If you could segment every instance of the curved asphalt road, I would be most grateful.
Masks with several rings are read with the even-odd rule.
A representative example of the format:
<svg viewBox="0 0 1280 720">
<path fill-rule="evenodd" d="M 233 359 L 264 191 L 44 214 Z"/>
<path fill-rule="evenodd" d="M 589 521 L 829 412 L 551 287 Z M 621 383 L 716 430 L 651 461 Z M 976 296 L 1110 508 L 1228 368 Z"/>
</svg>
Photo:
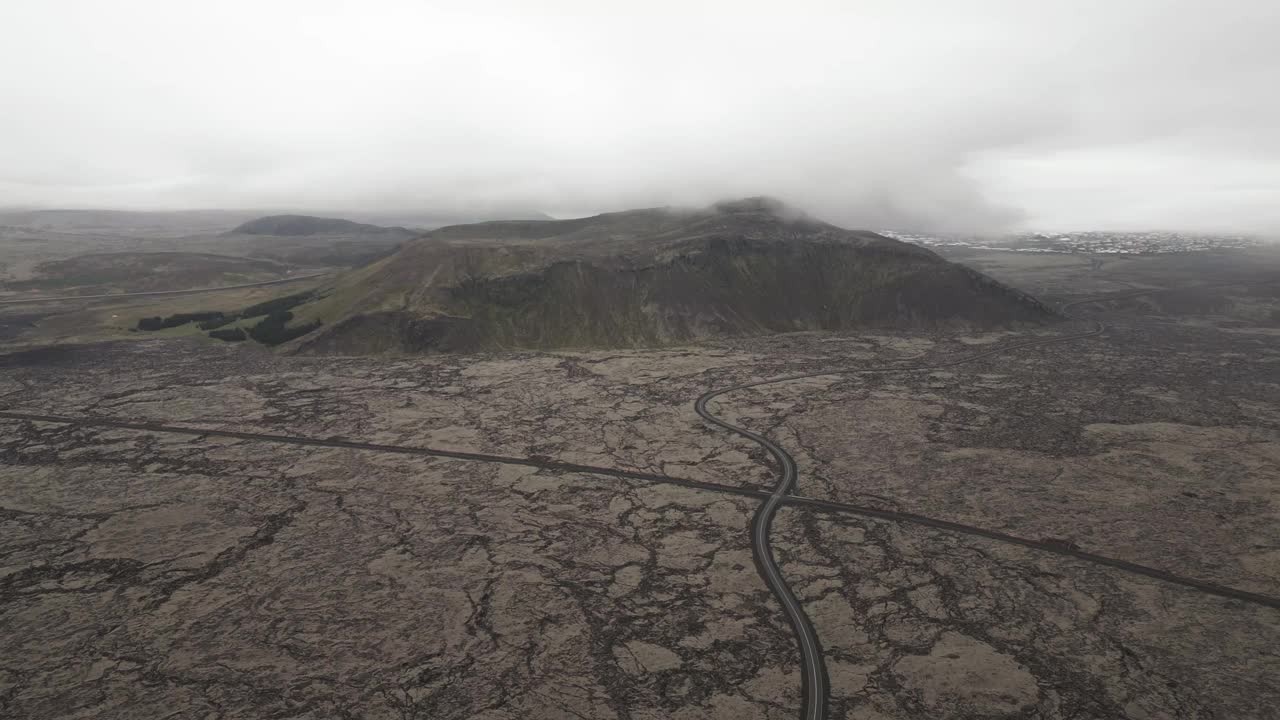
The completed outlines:
<svg viewBox="0 0 1280 720">
<path fill-rule="evenodd" d="M 722 395 L 739 390 L 800 379 L 841 374 L 860 374 L 933 370 L 959 365 L 1022 348 L 1079 340 L 1101 334 L 1105 329 L 1103 325 L 1095 322 L 1095 328 L 1086 332 L 1021 343 L 980 353 L 954 361 L 929 365 L 897 366 L 843 370 L 828 370 L 797 374 L 737 385 L 710 391 L 699 397 L 695 403 L 696 413 L 712 424 L 753 441 L 765 449 L 776 461 L 780 470 L 779 478 L 771 493 L 753 516 L 751 527 L 751 537 L 753 553 L 760 575 L 781 605 L 796 636 L 800 648 L 803 692 L 801 714 L 802 720 L 824 720 L 827 716 L 828 693 L 826 667 L 820 643 L 809 619 L 778 568 L 769 540 L 769 532 L 778 508 L 792 495 L 797 477 L 795 460 L 786 450 L 762 435 L 729 423 L 712 414 L 707 408 L 708 402 Z"/>
<path fill-rule="evenodd" d="M 761 435 L 726 422 L 711 414 L 706 407 L 709 401 L 720 395 L 753 385 L 749 384 L 709 391 L 695 401 L 695 411 L 710 423 L 752 440 L 766 449 L 779 465 L 781 472 L 777 483 L 765 502 L 758 508 L 751 521 L 751 541 L 754 559 L 760 575 L 784 609 L 789 623 L 797 637 L 801 654 L 802 683 L 803 687 L 801 717 L 807 720 L 821 720 L 827 716 L 827 673 L 822 651 L 812 624 L 784 579 L 774 557 L 769 539 L 769 532 L 778 508 L 786 496 L 792 494 L 797 476 L 796 464 L 791 455 L 778 445 Z"/>
<path fill-rule="evenodd" d="M 27 304 L 67 301 L 105 299 L 118 299 L 147 296 L 163 296 L 182 295 L 241 289 L 289 283 L 324 276 L 327 272 L 319 272 L 311 274 L 266 281 L 236 285 L 207 288 L 161 291 L 154 291 L 127 293 L 29 298 L 0 300 L 0 305 Z"/>
<path fill-rule="evenodd" d="M 850 375 L 876 373 L 929 371 L 957 366 L 1014 350 L 1084 339 L 1102 334 L 1106 326 L 1095 320 L 1092 329 L 1085 332 L 1009 345 L 948 362 L 925 365 L 895 365 L 872 368 L 815 371 L 736 385 L 707 392 L 695 401 L 695 412 L 708 422 L 752 441 L 764 448 L 777 462 L 780 472 L 771 494 L 753 516 L 751 527 L 752 549 L 759 573 L 782 607 L 797 638 L 801 656 L 803 694 L 801 720 L 823 720 L 827 715 L 828 693 L 826 667 L 820 643 L 809 619 L 778 567 L 770 545 L 769 532 L 777 510 L 794 491 L 797 478 L 796 462 L 787 451 L 764 436 L 720 419 L 707 409 L 708 401 L 734 391 L 801 379 L 841 374 Z M 1062 310 L 1085 303 L 1148 294 L 1156 290 L 1144 290 L 1079 300 L 1063 304 Z M 947 525 L 959 530 L 959 524 L 937 521 L 929 524 L 939 527 Z M 884 513 L 898 520 L 907 520 L 904 513 Z M 986 531 L 977 533 L 990 537 L 1002 534 Z"/>
<path fill-rule="evenodd" d="M 809 372 L 736 385 L 707 392 L 695 401 L 695 411 L 710 423 L 755 442 L 767 450 L 779 465 L 781 476 L 771 492 L 642 472 L 558 462 L 540 458 L 526 458 L 360 442 L 336 438 L 324 439 L 188 427 L 90 417 L 71 417 L 0 410 L 0 418 L 85 426 L 101 426 L 135 430 L 411 454 L 527 466 L 565 472 L 586 473 L 683 486 L 765 500 L 752 518 L 751 539 L 758 571 L 781 604 L 798 639 L 802 663 L 803 692 L 801 717 L 805 720 L 825 719 L 828 697 L 826 669 L 819 641 L 807 615 L 779 571 L 768 537 L 777 509 L 783 504 L 925 526 L 999 541 L 1070 557 L 1142 575 L 1217 596 L 1280 609 L 1280 599 L 1177 575 L 1157 569 L 1084 551 L 1062 544 L 1018 537 L 999 532 L 915 514 L 854 505 L 792 495 L 798 475 L 794 457 L 764 436 L 721 420 L 707 409 L 708 402 L 729 392 L 805 378 L 845 374 L 924 371 L 953 367 L 1015 350 L 1084 339 L 1102 334 L 1106 327 L 1095 320 L 1090 331 L 1014 344 L 971 355 L 954 361 L 925 365 L 903 365 Z M 1063 311 L 1078 305 L 1160 292 L 1165 289 L 1151 289 L 1076 300 L 1060 306 Z"/>
</svg>

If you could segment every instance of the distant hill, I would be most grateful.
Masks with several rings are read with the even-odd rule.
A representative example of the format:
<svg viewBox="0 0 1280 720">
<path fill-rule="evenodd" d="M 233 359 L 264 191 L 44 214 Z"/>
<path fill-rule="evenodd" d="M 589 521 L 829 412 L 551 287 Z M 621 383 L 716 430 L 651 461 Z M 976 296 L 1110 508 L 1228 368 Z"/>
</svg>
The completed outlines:
<svg viewBox="0 0 1280 720">
<path fill-rule="evenodd" d="M 143 211 L 87 209 L 0 209 L 0 225 L 20 227 L 71 234 L 120 235 L 134 237 L 164 237 L 212 232 L 222 232 L 253 217 L 256 213 L 249 211 L 223 210 Z"/>
<path fill-rule="evenodd" d="M 386 256 L 403 243 L 419 236 L 421 232 L 399 227 L 388 227 L 356 222 L 345 219 L 292 214 L 259 217 L 244 223 L 221 236 L 223 246 L 236 249 L 242 254 L 310 267 L 327 266 L 356 267 Z"/>
<path fill-rule="evenodd" d="M 381 211 L 331 211 L 347 219 L 312 216 L 296 212 L 297 208 L 274 208 L 270 212 L 281 213 L 263 217 L 264 210 L 211 209 L 207 210 L 145 211 L 90 209 L 51 209 L 0 207 L 0 227 L 20 228 L 77 235 L 116 235 L 130 237 L 170 237 L 230 233 L 303 236 L 318 234 L 345 234 L 375 232 L 407 228 L 418 230 L 493 219 L 552 219 L 537 211 L 499 210 L 489 215 L 425 210 Z"/>
<path fill-rule="evenodd" d="M 403 228 L 386 228 L 379 226 L 354 222 L 350 220 L 302 215 L 272 215 L 251 220 L 240 225 L 232 230 L 230 234 L 261 235 L 269 235 L 287 237 L 295 237 L 325 235 L 345 235 L 376 234 L 390 232 L 408 232 Z"/>
<path fill-rule="evenodd" d="M 705 338 L 805 330 L 840 330 L 856 328 L 991 328 L 1048 321 L 1054 314 L 1035 299 L 924 249 L 868 232 L 846 230 L 815 220 L 770 199 L 754 198 L 701 209 L 644 209 L 562 221 L 503 221 L 444 227 L 410 242 L 386 258 L 350 272 L 293 311 L 297 323 L 322 322 L 321 329 L 300 341 L 302 351 L 345 354 L 526 348 L 655 346 Z"/>
<path fill-rule="evenodd" d="M 0 293 L 11 291 L 77 295 L 116 292 L 138 292 L 186 289 L 241 284 L 280 279 L 288 276 L 289 268 L 271 260 L 185 252 L 119 252 L 115 253 L 93 253 L 41 263 L 35 267 L 32 278 L 0 284 Z"/>
<path fill-rule="evenodd" d="M 415 211 L 411 210 L 393 211 L 349 211 L 341 213 L 343 217 L 359 222 L 383 226 L 396 226 L 414 229 L 427 230 L 446 226 L 492 220 L 550 220 L 555 219 L 543 212 L 527 210 L 503 209 L 487 213 L 476 211 L 468 213 L 436 211 Z"/>
</svg>

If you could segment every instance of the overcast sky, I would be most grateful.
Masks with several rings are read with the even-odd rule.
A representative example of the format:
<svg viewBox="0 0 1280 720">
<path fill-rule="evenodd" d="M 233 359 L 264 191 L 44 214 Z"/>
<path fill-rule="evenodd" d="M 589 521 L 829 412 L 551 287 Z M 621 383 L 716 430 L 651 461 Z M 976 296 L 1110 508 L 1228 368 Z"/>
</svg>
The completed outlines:
<svg viewBox="0 0 1280 720">
<path fill-rule="evenodd" d="M 777 196 L 844 225 L 877 228 L 1198 228 L 1280 231 L 1280 7 L 1278 0 L 1025 0 L 1018 2 L 947 0 L 720 2 L 330 0 L 2 0 L 0 18 L 0 205 L 401 209 L 488 212 L 530 207 L 561 215 L 761 194 Z"/>
</svg>

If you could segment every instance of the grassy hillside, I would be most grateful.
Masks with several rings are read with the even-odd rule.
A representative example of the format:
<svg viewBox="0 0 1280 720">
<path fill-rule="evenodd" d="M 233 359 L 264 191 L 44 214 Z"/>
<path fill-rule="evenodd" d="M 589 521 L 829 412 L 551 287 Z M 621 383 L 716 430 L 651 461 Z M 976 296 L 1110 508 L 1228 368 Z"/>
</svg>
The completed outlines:
<svg viewBox="0 0 1280 720">
<path fill-rule="evenodd" d="M 233 285 L 277 279 L 288 276 L 289 268 L 271 260 L 188 252 L 119 252 L 115 253 L 92 253 L 64 259 L 45 262 L 36 266 L 31 278 L 0 284 L 0 292 L 79 295 L 113 292 L 139 292 Z"/>
<path fill-rule="evenodd" d="M 346 275 L 294 312 L 297 322 L 323 321 L 323 329 L 301 341 L 301 349 L 311 352 L 340 353 L 455 351 L 500 348 L 635 347 L 668 344 L 710 337 L 806 330 L 837 330 L 864 327 L 934 328 L 939 327 L 987 328 L 1046 321 L 1053 314 L 1035 300 L 964 267 L 947 262 L 927 250 L 869 233 L 848 231 L 803 216 L 768 200 L 748 200 L 700 210 L 640 210 L 565 221 L 515 221 L 456 226 L 437 230 L 384 259 Z"/>
</svg>

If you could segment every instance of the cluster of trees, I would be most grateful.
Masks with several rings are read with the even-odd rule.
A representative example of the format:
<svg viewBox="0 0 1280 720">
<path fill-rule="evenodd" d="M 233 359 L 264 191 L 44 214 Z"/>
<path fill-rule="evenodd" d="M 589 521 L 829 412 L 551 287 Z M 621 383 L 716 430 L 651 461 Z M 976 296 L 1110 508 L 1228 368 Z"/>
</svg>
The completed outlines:
<svg viewBox="0 0 1280 720">
<path fill-rule="evenodd" d="M 239 342 L 247 339 L 247 336 L 243 328 L 232 328 L 208 331 L 208 337 L 229 342 Z"/>
<path fill-rule="evenodd" d="M 312 292 L 303 292 L 259 303 L 231 313 L 219 311 L 203 311 L 191 313 L 178 313 L 165 317 L 156 316 L 140 319 L 136 329 L 144 331 L 156 331 L 196 322 L 201 330 L 207 330 L 209 337 L 230 342 L 239 342 L 250 338 L 264 345 L 277 345 L 309 333 L 320 326 L 321 322 L 317 321 L 294 327 L 287 327 L 293 317 L 291 309 L 314 297 Z M 265 316 L 261 321 L 246 330 L 242 328 L 224 328 L 224 326 L 241 319 Z"/>
<path fill-rule="evenodd" d="M 277 298 L 250 306 L 238 312 L 239 317 L 247 318 L 287 311 L 305 302 L 313 297 L 314 293 L 307 291 Z"/>
<path fill-rule="evenodd" d="M 225 315 L 219 314 L 220 316 L 203 321 L 197 323 L 197 327 L 202 330 L 213 330 L 224 326 L 238 319 L 236 314 Z"/>
<path fill-rule="evenodd" d="M 228 318 L 220 311 L 202 311 L 193 313 L 179 313 L 165 317 L 158 316 L 139 319 L 136 329 L 146 331 L 156 331 L 179 326 L 191 322 L 200 322 L 203 330 L 206 323 L 219 322 L 219 324 L 225 324 L 235 318 Z"/>
<path fill-rule="evenodd" d="M 287 327 L 287 323 L 293 318 L 293 314 L 287 310 L 279 310 L 269 314 L 261 321 L 249 329 L 248 335 L 256 341 L 262 344 L 271 346 L 280 344 L 304 335 L 318 328 L 322 324 L 319 320 L 293 327 Z"/>
</svg>

